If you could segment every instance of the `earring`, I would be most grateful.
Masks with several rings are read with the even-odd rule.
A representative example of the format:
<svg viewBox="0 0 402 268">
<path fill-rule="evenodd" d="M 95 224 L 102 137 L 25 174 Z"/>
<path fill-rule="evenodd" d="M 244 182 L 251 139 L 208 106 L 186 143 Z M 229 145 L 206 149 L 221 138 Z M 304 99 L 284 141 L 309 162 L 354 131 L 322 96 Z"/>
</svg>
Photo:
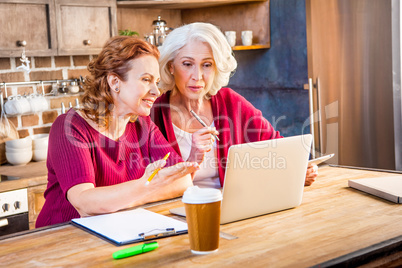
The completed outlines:
<svg viewBox="0 0 402 268">
<path fill-rule="evenodd" d="M 115 89 L 116 94 L 117 93 L 121 90 L 117 87 Z"/>
</svg>

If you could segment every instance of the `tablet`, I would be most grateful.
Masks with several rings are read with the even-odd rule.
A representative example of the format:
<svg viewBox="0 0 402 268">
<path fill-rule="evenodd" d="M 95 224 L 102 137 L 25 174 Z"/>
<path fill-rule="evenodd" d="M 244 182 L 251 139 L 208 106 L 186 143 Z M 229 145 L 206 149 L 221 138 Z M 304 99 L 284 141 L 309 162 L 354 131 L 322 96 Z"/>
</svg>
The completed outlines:
<svg viewBox="0 0 402 268">
<path fill-rule="evenodd" d="M 173 208 L 169 210 L 170 213 L 180 216 L 186 217 L 185 207 L 183 206 L 181 207 Z"/>
<path fill-rule="evenodd" d="M 336 154 L 331 154 L 327 155 L 317 158 L 309 160 L 308 163 L 310 165 L 316 164 L 317 165 L 333 157 Z"/>
</svg>

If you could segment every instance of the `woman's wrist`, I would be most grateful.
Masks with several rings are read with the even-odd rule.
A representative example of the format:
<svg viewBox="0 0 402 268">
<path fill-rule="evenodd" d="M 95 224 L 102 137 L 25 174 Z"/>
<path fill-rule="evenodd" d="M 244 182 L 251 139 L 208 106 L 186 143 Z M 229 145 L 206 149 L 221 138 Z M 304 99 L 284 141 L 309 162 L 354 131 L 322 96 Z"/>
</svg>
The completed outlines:
<svg viewBox="0 0 402 268">
<path fill-rule="evenodd" d="M 199 153 L 191 151 L 189 156 L 186 161 L 189 162 L 197 162 L 195 163 L 201 164 L 203 162 L 205 153 Z"/>
</svg>

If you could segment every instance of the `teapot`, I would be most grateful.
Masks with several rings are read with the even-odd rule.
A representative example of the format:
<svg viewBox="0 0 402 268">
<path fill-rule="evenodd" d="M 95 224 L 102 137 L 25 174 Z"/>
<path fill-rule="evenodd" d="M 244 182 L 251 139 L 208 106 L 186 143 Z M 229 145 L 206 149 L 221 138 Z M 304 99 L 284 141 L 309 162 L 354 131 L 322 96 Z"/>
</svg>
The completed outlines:
<svg viewBox="0 0 402 268">
<path fill-rule="evenodd" d="M 152 23 L 153 28 L 153 32 L 148 35 L 145 36 L 145 40 L 150 43 L 157 46 L 161 46 L 163 43 L 167 35 L 168 31 L 172 29 L 168 27 L 166 21 L 161 19 L 161 16 L 158 16 L 157 20 L 154 20 Z"/>
</svg>

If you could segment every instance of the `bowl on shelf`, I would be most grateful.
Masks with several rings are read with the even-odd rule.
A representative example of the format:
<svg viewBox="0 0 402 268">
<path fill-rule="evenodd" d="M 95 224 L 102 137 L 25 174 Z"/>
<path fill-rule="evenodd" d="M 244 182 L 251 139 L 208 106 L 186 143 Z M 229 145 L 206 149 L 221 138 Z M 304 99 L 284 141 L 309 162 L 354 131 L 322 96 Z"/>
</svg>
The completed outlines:
<svg viewBox="0 0 402 268">
<path fill-rule="evenodd" d="M 38 134 L 31 136 L 32 140 L 32 146 L 33 150 L 40 150 L 47 149 L 48 145 L 49 138 L 49 134 Z"/>
<path fill-rule="evenodd" d="M 47 148 L 43 149 L 34 149 L 33 152 L 33 158 L 31 158 L 35 161 L 40 162 L 38 161 L 43 161 L 47 159 Z"/>
<path fill-rule="evenodd" d="M 14 148 L 10 147 L 9 148 L 6 144 L 5 149 L 6 152 L 15 153 L 23 153 L 25 152 L 30 153 L 28 152 L 32 153 L 32 147 L 30 147 L 19 149 Z"/>
<path fill-rule="evenodd" d="M 32 158 L 32 149 L 31 151 L 27 150 L 24 151 L 16 153 L 8 152 L 6 150 L 6 158 L 9 163 L 13 165 L 24 165 L 30 162 Z"/>
<path fill-rule="evenodd" d="M 9 140 L 5 142 L 7 147 L 10 148 L 17 149 L 32 148 L 32 140 L 30 136 L 24 138 L 18 139 Z"/>
</svg>

